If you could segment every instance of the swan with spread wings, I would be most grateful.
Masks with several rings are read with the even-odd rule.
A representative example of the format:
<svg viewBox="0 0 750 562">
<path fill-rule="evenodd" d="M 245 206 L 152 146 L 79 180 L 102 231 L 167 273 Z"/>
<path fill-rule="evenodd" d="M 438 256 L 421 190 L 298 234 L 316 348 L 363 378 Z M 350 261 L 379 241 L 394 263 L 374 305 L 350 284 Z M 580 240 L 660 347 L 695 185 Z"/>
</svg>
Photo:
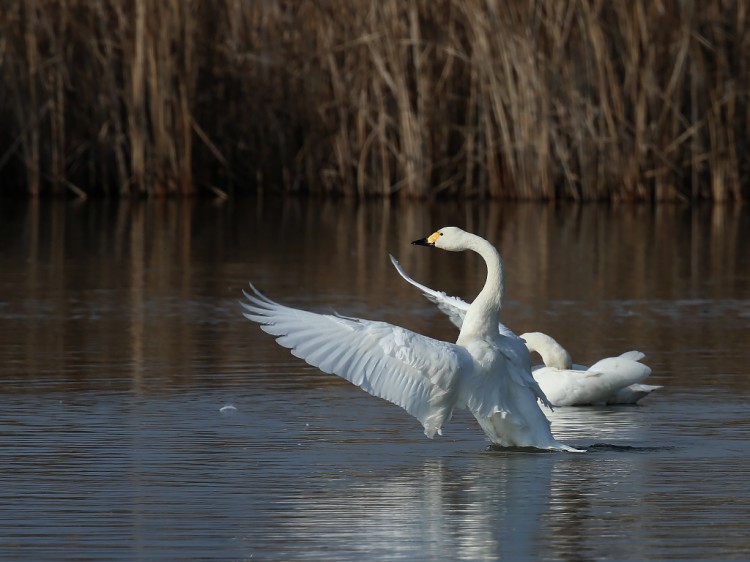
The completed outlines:
<svg viewBox="0 0 750 562">
<path fill-rule="evenodd" d="M 489 241 L 456 227 L 446 227 L 412 243 L 452 251 L 472 250 L 485 259 L 488 274 L 484 287 L 474 301 L 467 307 L 456 343 L 440 341 L 388 323 L 347 317 L 334 314 L 319 314 L 281 305 L 266 297 L 251 285 L 253 293 L 245 293 L 246 299 L 242 304 L 247 318 L 260 324 L 261 329 L 277 338 L 279 344 L 290 349 L 293 354 L 324 372 L 340 376 L 369 393 L 398 405 L 420 421 L 428 438 L 440 433 L 456 408 L 468 408 L 493 444 L 508 447 L 527 447 L 567 451 L 578 450 L 558 442 L 552 435 L 550 425 L 537 400 L 549 407 L 549 402 L 531 374 L 529 350 L 515 334 L 497 331 L 504 289 L 504 270 L 500 254 Z"/>
</svg>

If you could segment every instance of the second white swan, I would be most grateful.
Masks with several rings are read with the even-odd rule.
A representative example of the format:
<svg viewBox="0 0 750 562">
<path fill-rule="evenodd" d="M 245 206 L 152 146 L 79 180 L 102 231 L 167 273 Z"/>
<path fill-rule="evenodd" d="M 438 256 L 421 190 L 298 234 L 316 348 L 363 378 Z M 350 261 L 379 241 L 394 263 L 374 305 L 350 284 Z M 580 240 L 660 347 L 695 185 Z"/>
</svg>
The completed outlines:
<svg viewBox="0 0 750 562">
<path fill-rule="evenodd" d="M 550 401 L 557 406 L 575 406 L 592 405 L 633 404 L 661 386 L 641 384 L 651 373 L 651 368 L 639 362 L 645 355 L 638 351 L 629 351 L 618 356 L 601 359 L 590 367 L 572 363 L 570 355 L 559 343 L 549 336 L 540 332 L 534 332 L 521 335 L 530 351 L 539 353 L 545 364 L 533 368 L 533 375 L 544 391 Z"/>
</svg>

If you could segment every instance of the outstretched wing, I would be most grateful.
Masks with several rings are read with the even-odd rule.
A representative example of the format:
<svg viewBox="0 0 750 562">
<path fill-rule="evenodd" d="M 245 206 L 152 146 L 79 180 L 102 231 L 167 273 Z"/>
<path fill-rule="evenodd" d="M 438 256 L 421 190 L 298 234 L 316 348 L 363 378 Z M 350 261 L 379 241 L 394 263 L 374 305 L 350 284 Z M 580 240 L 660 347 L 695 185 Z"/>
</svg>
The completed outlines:
<svg viewBox="0 0 750 562">
<path fill-rule="evenodd" d="M 437 305 L 438 309 L 448 316 L 449 320 L 457 327 L 461 330 L 466 313 L 471 305 L 458 297 L 448 295 L 444 292 L 434 290 L 416 281 L 407 274 L 400 264 L 393 256 L 389 254 L 392 263 L 404 280 L 421 290 L 426 298 Z M 500 334 L 513 339 L 518 339 L 518 336 L 503 324 L 498 324 Z"/>
<path fill-rule="evenodd" d="M 395 258 L 389 254 L 391 260 L 398 273 L 409 283 L 421 290 L 426 298 L 437 305 L 440 310 L 447 315 L 450 320 L 456 327 L 461 328 L 467 311 L 468 311 L 470 304 L 458 297 L 449 296 L 444 292 L 434 290 L 417 282 L 406 273 Z"/>
<path fill-rule="evenodd" d="M 320 314 L 284 306 L 265 297 L 251 284 L 254 295 L 243 292 L 248 301 L 241 303 L 245 310 L 245 317 L 260 324 L 264 331 L 276 337 L 279 344 L 290 349 L 292 353 L 324 372 L 335 374 L 351 382 L 371 394 L 387 400 L 401 407 L 423 424 L 427 436 L 432 437 L 450 418 L 457 403 L 459 382 L 464 368 L 471 364 L 471 358 L 464 349 L 456 345 L 426 337 L 406 329 L 383 322 L 365 320 L 330 314 Z"/>
</svg>

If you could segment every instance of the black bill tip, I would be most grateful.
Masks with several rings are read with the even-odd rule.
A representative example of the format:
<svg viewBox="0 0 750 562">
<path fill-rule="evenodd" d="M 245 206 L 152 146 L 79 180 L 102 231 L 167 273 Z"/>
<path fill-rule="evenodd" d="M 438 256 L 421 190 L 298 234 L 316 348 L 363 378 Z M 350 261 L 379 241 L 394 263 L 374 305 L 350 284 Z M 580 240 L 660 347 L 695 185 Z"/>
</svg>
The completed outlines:
<svg viewBox="0 0 750 562">
<path fill-rule="evenodd" d="M 430 246 L 432 245 L 428 240 L 428 238 L 424 238 L 416 240 L 415 240 L 410 243 L 414 245 L 426 246 Z"/>
</svg>

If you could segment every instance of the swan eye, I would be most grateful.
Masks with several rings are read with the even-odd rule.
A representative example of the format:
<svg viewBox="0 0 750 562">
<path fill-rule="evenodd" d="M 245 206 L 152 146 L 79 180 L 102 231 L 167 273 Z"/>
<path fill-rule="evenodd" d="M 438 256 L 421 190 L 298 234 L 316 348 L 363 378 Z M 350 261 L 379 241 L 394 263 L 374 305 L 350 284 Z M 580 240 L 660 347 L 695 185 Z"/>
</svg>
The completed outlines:
<svg viewBox="0 0 750 562">
<path fill-rule="evenodd" d="M 438 231 L 429 236 L 427 240 L 429 244 L 434 244 L 441 235 L 442 237 L 443 233 Z"/>
</svg>

